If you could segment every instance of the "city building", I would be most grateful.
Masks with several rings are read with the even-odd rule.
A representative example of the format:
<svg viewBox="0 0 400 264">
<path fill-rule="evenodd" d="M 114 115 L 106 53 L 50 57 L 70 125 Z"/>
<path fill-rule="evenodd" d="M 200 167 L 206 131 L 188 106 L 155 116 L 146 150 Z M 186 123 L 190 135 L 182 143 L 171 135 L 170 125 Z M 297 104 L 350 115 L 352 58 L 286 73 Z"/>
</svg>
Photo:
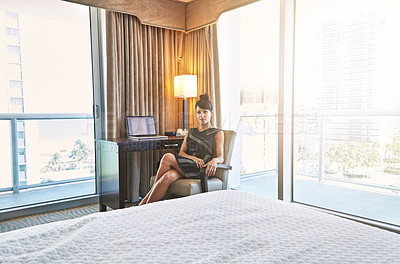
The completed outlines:
<svg viewBox="0 0 400 264">
<path fill-rule="evenodd" d="M 23 80 L 21 45 L 20 34 L 19 15 L 16 13 L 1 11 L 0 15 L 3 19 L 0 20 L 5 22 L 0 27 L 4 37 L 0 38 L 0 50 L 3 50 L 3 54 L 7 55 L 1 60 L 4 64 L 0 67 L 5 67 L 4 74 L 0 77 L 0 81 L 3 87 L 2 92 L 3 93 L 2 97 L 1 112 L 16 113 L 24 113 L 24 103 Z M 18 153 L 18 172 L 20 185 L 24 185 L 27 184 L 26 163 L 26 146 L 25 121 L 17 121 L 15 125 L 17 130 L 17 139 Z"/>
</svg>

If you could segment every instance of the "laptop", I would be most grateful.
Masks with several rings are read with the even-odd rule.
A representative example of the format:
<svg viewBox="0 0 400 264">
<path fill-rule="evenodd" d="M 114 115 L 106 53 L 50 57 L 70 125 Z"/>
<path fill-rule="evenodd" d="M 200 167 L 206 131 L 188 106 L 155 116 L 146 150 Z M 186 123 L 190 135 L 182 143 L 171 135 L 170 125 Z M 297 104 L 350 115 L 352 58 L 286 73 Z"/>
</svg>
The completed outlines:
<svg viewBox="0 0 400 264">
<path fill-rule="evenodd" d="M 155 120 L 154 116 L 126 116 L 126 123 L 128 131 L 128 135 L 130 139 L 140 140 L 163 139 L 168 138 L 167 136 L 163 136 L 157 135 Z"/>
</svg>

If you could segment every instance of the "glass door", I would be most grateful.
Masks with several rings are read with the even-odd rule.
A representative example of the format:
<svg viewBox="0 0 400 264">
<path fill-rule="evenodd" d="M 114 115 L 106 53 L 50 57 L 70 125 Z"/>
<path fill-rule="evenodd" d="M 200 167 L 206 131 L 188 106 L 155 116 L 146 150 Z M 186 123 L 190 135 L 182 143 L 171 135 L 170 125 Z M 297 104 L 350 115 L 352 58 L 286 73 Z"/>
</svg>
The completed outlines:
<svg viewBox="0 0 400 264">
<path fill-rule="evenodd" d="M 5 170 L 0 177 L 0 209 L 22 206 L 95 193 L 94 136 L 94 125 L 92 112 L 93 98 L 89 7 L 58 1 L 46 0 L 34 5 L 28 0 L 9 0 L 0 2 L 0 51 L 0 88 L 0 137 L 3 142 L 0 159 Z"/>
<path fill-rule="evenodd" d="M 294 197 L 295 201 L 388 223 L 400 225 L 400 90 L 400 76 L 398 72 L 400 65 L 400 2 L 388 0 L 378 1 L 357 1 L 297 0 L 296 5 L 295 90 L 294 100 L 295 107 L 294 166 Z"/>
<path fill-rule="evenodd" d="M 274 197 L 277 197 L 277 98 L 279 82 L 279 19 L 280 1 L 262 1 L 222 14 L 218 22 L 218 37 L 220 72 L 222 100 L 222 121 L 223 127 L 235 130 L 238 134 L 235 144 L 234 158 L 233 164 L 237 164 L 230 176 L 230 187 Z"/>
</svg>

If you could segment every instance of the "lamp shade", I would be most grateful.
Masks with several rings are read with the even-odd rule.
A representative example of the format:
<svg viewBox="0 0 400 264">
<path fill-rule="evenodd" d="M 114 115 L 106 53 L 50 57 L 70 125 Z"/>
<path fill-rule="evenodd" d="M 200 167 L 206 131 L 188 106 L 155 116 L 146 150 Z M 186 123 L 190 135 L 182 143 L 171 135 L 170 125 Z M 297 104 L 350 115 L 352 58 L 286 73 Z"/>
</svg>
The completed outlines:
<svg viewBox="0 0 400 264">
<path fill-rule="evenodd" d="M 174 96 L 177 97 L 183 98 L 192 97 L 197 97 L 197 75 L 180 75 L 174 77 Z"/>
</svg>

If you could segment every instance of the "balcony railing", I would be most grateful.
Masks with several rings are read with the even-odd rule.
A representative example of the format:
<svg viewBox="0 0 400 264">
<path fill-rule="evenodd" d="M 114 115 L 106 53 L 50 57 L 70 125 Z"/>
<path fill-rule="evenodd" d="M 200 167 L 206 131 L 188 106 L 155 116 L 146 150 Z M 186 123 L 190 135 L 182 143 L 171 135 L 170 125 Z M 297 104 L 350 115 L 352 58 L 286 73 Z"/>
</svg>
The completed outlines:
<svg viewBox="0 0 400 264">
<path fill-rule="evenodd" d="M 73 179 L 65 180 L 61 180 L 43 183 L 26 185 L 20 186 L 19 173 L 19 166 L 21 162 L 23 162 L 19 156 L 18 126 L 18 121 L 45 120 L 65 120 L 70 119 L 76 120 L 89 119 L 93 119 L 93 115 L 85 113 L 73 114 L 68 113 L 56 114 L 36 113 L 38 114 L 14 113 L 10 113 L 6 114 L 0 114 L 0 120 L 10 121 L 11 146 L 12 168 L 12 187 L 6 188 L 1 188 L 0 192 L 13 191 L 13 193 L 18 193 L 22 189 L 26 189 L 68 183 L 88 180 L 89 179 L 93 179 L 93 177 L 84 177 Z"/>
<path fill-rule="evenodd" d="M 316 135 L 316 144 L 318 151 L 318 160 L 315 164 L 319 166 L 316 173 L 304 173 L 299 171 L 295 172 L 298 175 L 315 178 L 320 182 L 324 180 L 336 181 L 365 186 L 396 191 L 400 191 L 400 186 L 386 185 L 375 183 L 369 183 L 357 181 L 351 179 L 337 178 L 325 174 L 325 150 L 327 121 L 329 123 L 329 118 L 333 118 L 337 121 L 339 119 L 350 119 L 353 117 L 356 119 L 370 120 L 382 117 L 399 118 L 399 133 L 400 131 L 400 111 L 352 110 L 354 111 L 330 111 L 306 112 L 294 115 L 295 124 L 294 129 L 294 136 L 307 133 Z M 252 123 L 246 121 L 246 118 L 251 118 L 257 120 L 257 122 L 252 122 L 255 125 L 262 123 L 260 127 L 250 127 L 241 131 L 250 134 L 259 134 L 278 133 L 276 130 L 277 124 L 272 128 L 266 124 L 272 120 L 277 122 L 278 118 L 277 114 L 256 114 L 247 114 L 241 116 L 240 126 Z M 362 130 L 374 130 L 375 122 L 365 122 L 358 127 L 354 127 L 354 123 L 352 127 L 340 127 L 340 130 L 353 130 L 359 128 Z M 270 174 L 277 168 L 269 168 L 264 171 L 256 172 L 242 175 L 241 178 L 257 176 L 263 173 Z M 338 126 L 339 125 L 331 121 L 330 125 Z M 367 135 L 354 135 L 357 136 L 369 136 Z M 343 136 L 349 136 L 345 132 Z M 352 122 L 346 122 L 350 124 Z"/>
</svg>

